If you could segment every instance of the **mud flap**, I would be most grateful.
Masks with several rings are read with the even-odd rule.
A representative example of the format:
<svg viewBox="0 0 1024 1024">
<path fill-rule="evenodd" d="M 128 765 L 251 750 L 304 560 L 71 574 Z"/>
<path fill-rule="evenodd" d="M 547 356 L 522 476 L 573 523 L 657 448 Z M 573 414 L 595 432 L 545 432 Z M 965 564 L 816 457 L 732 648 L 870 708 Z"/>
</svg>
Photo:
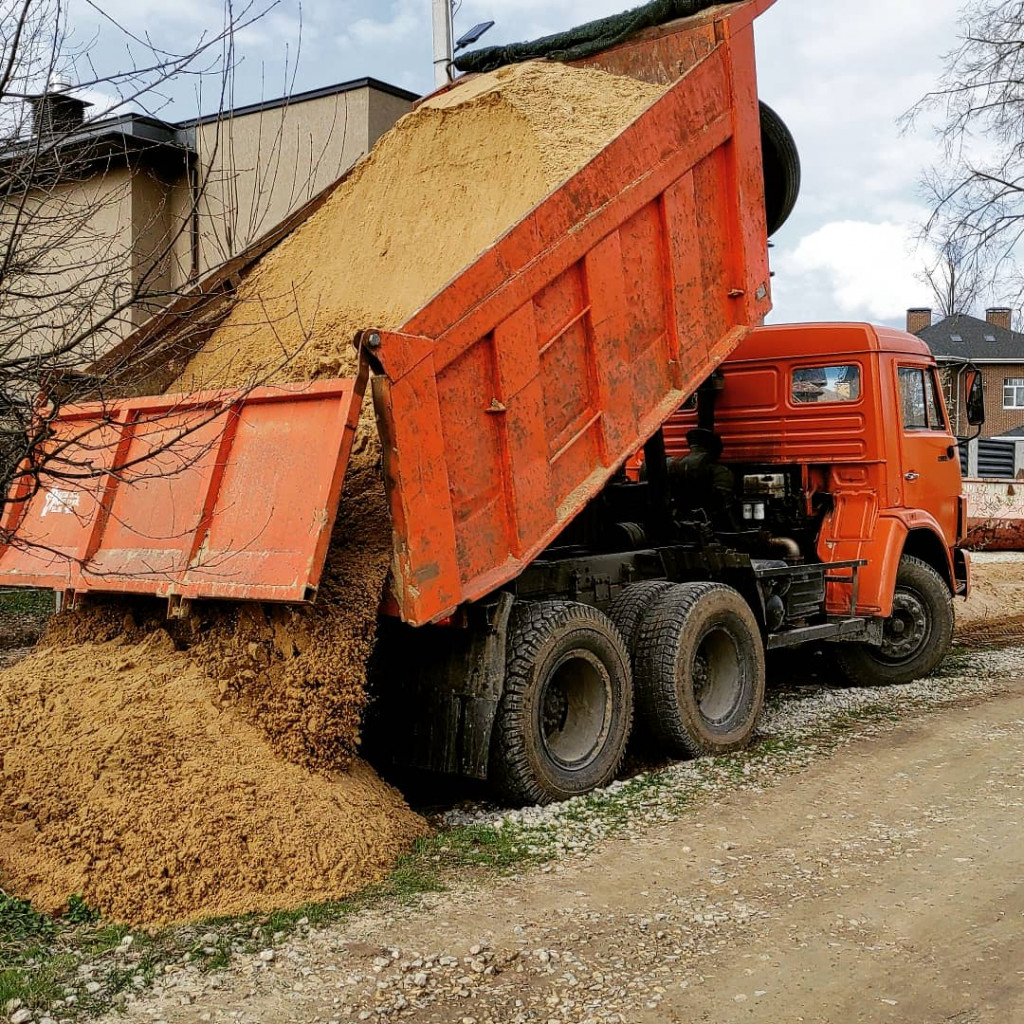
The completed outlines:
<svg viewBox="0 0 1024 1024">
<path fill-rule="evenodd" d="M 367 719 L 364 751 L 377 766 L 419 770 L 486 780 L 488 772 L 493 727 L 504 691 L 507 628 L 514 602 L 512 594 L 500 593 L 495 601 L 469 608 L 465 625 L 411 627 L 392 618 L 382 618 L 376 654 L 370 668 L 371 707 Z"/>
</svg>

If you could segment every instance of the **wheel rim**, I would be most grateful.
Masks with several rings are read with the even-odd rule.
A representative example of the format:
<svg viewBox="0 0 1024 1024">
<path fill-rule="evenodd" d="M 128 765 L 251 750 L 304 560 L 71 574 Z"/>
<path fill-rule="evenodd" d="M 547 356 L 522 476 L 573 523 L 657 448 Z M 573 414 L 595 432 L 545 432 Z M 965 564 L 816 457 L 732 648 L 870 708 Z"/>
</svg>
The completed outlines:
<svg viewBox="0 0 1024 1024">
<path fill-rule="evenodd" d="M 894 598 L 892 615 L 885 621 L 883 629 L 883 639 L 880 652 L 884 659 L 893 662 L 903 662 L 916 655 L 927 640 L 928 632 L 928 614 L 926 606 L 920 596 L 909 590 L 898 590 Z"/>
<path fill-rule="evenodd" d="M 562 657 L 546 680 L 539 702 L 540 732 L 545 751 L 553 761 L 566 770 L 581 770 L 593 763 L 600 755 L 609 734 L 612 697 L 611 681 L 607 671 L 599 659 L 585 651 L 575 651 Z"/>
<path fill-rule="evenodd" d="M 736 638 L 724 627 L 713 627 L 704 634 L 697 648 L 691 669 L 694 698 L 700 715 L 709 726 L 720 726 L 731 718 L 742 701 L 743 695 L 743 674 L 740 648 Z"/>
</svg>

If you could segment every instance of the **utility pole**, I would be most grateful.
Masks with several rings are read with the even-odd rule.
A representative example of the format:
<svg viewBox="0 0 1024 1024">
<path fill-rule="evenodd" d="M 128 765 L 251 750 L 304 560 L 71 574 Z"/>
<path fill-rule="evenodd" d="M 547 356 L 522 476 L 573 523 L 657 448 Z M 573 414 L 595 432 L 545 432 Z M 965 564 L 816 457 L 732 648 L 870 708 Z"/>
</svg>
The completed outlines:
<svg viewBox="0 0 1024 1024">
<path fill-rule="evenodd" d="M 451 83 L 451 67 L 454 55 L 453 18 L 451 0 L 433 0 L 433 33 L 435 88 L 442 88 Z"/>
</svg>

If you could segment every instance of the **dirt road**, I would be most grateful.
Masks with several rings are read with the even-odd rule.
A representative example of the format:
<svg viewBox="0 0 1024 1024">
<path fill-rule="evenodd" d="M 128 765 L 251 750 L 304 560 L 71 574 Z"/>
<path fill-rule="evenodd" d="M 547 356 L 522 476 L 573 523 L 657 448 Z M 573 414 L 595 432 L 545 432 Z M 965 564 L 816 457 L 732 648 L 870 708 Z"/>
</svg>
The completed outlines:
<svg viewBox="0 0 1024 1024">
<path fill-rule="evenodd" d="M 670 825 L 604 846 L 582 861 L 433 900 L 424 911 L 403 911 L 308 935 L 235 967 L 198 992 L 143 999 L 128 1011 L 131 1020 L 281 1022 L 348 1021 L 485 1022 L 698 1021 L 931 1022 L 1024 1021 L 1024 680 L 989 702 L 936 713 L 877 737 L 861 740 L 760 792 L 737 792 Z"/>
</svg>

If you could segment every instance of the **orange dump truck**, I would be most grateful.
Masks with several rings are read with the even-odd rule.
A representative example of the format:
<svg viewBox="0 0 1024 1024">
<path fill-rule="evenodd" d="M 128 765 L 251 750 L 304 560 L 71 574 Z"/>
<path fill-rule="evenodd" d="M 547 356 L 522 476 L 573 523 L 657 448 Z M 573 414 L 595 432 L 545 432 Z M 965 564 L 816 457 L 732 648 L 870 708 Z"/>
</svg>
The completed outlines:
<svg viewBox="0 0 1024 1024">
<path fill-rule="evenodd" d="M 82 594 L 124 592 L 164 596 L 179 613 L 202 598 L 314 601 L 365 384 L 370 375 L 395 534 L 393 585 L 383 609 L 371 737 L 407 765 L 489 779 L 513 801 L 550 801 L 607 784 L 620 767 L 636 710 L 646 730 L 674 755 L 732 750 L 751 739 L 764 696 L 764 650 L 810 642 L 837 641 L 851 672 L 893 682 L 930 671 L 950 644 L 952 595 L 967 586 L 958 466 L 930 359 L 914 339 L 857 327 L 754 332 L 770 309 L 766 183 L 774 222 L 787 189 L 761 145 L 771 117 L 758 106 L 752 22 L 773 0 L 743 0 L 644 33 L 584 63 L 673 86 L 601 152 L 396 331 L 361 331 L 362 373 L 358 379 L 260 391 L 139 400 L 63 411 L 54 433 L 71 445 L 90 421 L 90 459 L 105 473 L 44 488 L 9 506 L 5 526 L 14 540 L 0 555 L 0 581 Z M 701 427 L 712 428 L 717 397 L 732 475 L 667 459 L 680 409 L 695 396 Z M 160 448 L 161 469 L 127 486 L 125 467 L 141 465 L 160 425 L 184 441 Z M 795 351 L 800 385 L 858 398 L 810 405 L 794 395 L 785 358 Z M 710 480 L 734 480 L 726 528 L 698 492 Z M 155 335 L 135 339 L 142 359 Z M 751 373 L 775 374 L 773 391 Z"/>
</svg>

